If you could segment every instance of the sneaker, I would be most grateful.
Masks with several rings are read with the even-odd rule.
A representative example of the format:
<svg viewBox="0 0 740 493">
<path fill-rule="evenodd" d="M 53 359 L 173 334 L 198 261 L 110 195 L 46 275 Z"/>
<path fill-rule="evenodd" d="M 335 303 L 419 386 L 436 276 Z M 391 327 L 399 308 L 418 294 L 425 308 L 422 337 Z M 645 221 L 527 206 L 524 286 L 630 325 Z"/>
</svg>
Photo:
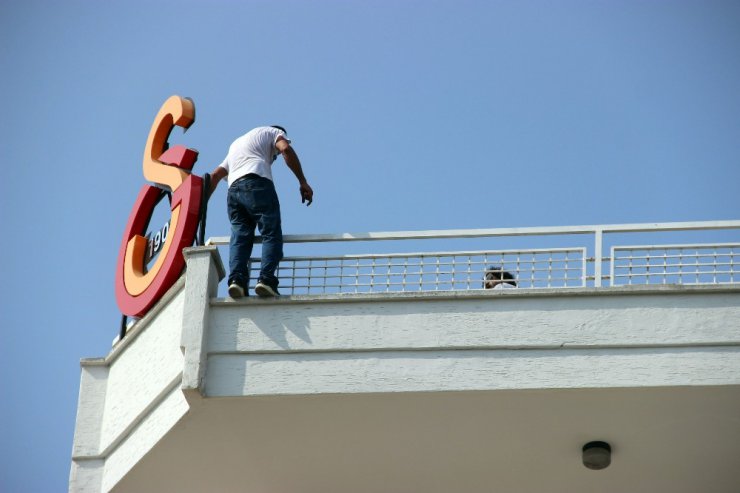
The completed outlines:
<svg viewBox="0 0 740 493">
<path fill-rule="evenodd" d="M 267 284 L 260 281 L 256 284 L 255 288 L 255 292 L 258 296 L 263 297 L 275 297 L 280 295 L 276 288 L 271 287 Z"/>
<path fill-rule="evenodd" d="M 231 298 L 237 299 L 245 296 L 244 288 L 235 282 L 232 282 L 228 288 L 228 293 Z"/>
</svg>

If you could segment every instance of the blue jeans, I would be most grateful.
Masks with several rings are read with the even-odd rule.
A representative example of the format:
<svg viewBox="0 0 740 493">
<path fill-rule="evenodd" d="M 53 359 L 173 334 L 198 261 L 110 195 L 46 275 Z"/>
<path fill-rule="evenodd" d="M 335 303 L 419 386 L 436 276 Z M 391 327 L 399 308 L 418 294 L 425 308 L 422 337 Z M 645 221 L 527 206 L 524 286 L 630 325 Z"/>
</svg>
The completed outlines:
<svg viewBox="0 0 740 493">
<path fill-rule="evenodd" d="M 274 274 L 283 255 L 283 240 L 281 226 L 280 206 L 273 182 L 269 179 L 253 174 L 249 174 L 233 183 L 229 188 L 227 194 L 227 205 L 231 228 L 229 268 L 230 266 L 229 284 L 236 282 L 246 290 L 250 279 L 249 262 L 252 252 L 256 226 L 258 227 L 262 238 L 261 272 L 258 280 L 276 289 L 279 281 Z"/>
</svg>

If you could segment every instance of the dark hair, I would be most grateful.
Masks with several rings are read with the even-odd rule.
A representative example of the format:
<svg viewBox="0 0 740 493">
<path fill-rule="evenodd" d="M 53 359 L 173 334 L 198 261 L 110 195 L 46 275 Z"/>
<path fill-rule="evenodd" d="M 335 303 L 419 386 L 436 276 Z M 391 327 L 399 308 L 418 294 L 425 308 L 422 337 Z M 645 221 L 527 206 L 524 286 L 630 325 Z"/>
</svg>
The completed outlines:
<svg viewBox="0 0 740 493">
<path fill-rule="evenodd" d="M 287 135 L 287 130 L 281 126 L 275 125 L 271 125 L 272 128 L 275 128 L 280 130 Z"/>
<path fill-rule="evenodd" d="M 485 280 L 498 280 L 502 281 L 507 284 L 517 286 L 516 278 L 508 271 L 504 271 L 501 266 L 489 266 L 486 271 L 484 276 Z M 487 279 L 489 273 L 496 275 L 496 279 Z"/>
</svg>

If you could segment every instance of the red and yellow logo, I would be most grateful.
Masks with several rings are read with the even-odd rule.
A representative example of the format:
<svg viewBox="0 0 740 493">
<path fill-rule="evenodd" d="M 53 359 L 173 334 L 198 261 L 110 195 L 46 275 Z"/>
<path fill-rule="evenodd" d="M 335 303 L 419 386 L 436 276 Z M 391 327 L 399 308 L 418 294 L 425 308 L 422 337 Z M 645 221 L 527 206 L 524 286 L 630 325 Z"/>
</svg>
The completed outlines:
<svg viewBox="0 0 740 493">
<path fill-rule="evenodd" d="M 143 158 L 143 172 L 145 179 L 161 186 L 143 185 L 127 223 L 118 257 L 115 279 L 115 289 L 118 306 L 125 316 L 142 317 L 178 279 L 186 264 L 181 250 L 193 244 L 197 232 L 204 180 L 189 173 L 198 157 L 198 151 L 179 145 L 169 148 L 168 141 L 172 129 L 177 126 L 187 129 L 195 120 L 195 109 L 192 100 L 173 95 L 164 103 L 156 117 L 149 134 Z M 148 241 L 144 236 L 154 209 L 161 197 L 163 188 L 172 191 L 170 224 L 166 239 L 155 262 L 147 270 L 145 261 Z"/>
</svg>

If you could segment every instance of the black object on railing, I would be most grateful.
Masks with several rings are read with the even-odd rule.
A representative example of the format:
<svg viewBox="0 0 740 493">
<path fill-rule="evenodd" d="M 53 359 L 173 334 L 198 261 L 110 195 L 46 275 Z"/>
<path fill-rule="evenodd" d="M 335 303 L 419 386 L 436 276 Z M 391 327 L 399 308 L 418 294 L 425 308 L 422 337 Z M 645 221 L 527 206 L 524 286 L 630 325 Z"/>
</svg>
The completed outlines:
<svg viewBox="0 0 740 493">
<path fill-rule="evenodd" d="M 119 335 L 119 341 L 123 340 L 126 334 L 127 330 L 127 324 L 128 318 L 126 315 L 122 315 L 122 316 Z"/>
<path fill-rule="evenodd" d="M 201 200 L 199 212 L 199 220 L 198 229 L 195 240 L 196 246 L 201 246 L 205 244 L 205 234 L 207 214 L 207 205 L 209 197 L 209 193 L 211 178 L 210 174 L 206 173 L 203 177 L 203 185 L 201 195 Z M 119 336 L 119 340 L 123 340 L 126 334 L 128 318 L 126 315 L 122 315 Z M 169 192 L 166 193 L 169 197 Z"/>
<path fill-rule="evenodd" d="M 196 239 L 196 245 L 201 246 L 205 244 L 205 234 L 207 215 L 207 207 L 209 196 L 210 183 L 211 179 L 210 174 L 206 173 L 203 177 L 203 183 L 199 216 L 199 227 Z"/>
</svg>

